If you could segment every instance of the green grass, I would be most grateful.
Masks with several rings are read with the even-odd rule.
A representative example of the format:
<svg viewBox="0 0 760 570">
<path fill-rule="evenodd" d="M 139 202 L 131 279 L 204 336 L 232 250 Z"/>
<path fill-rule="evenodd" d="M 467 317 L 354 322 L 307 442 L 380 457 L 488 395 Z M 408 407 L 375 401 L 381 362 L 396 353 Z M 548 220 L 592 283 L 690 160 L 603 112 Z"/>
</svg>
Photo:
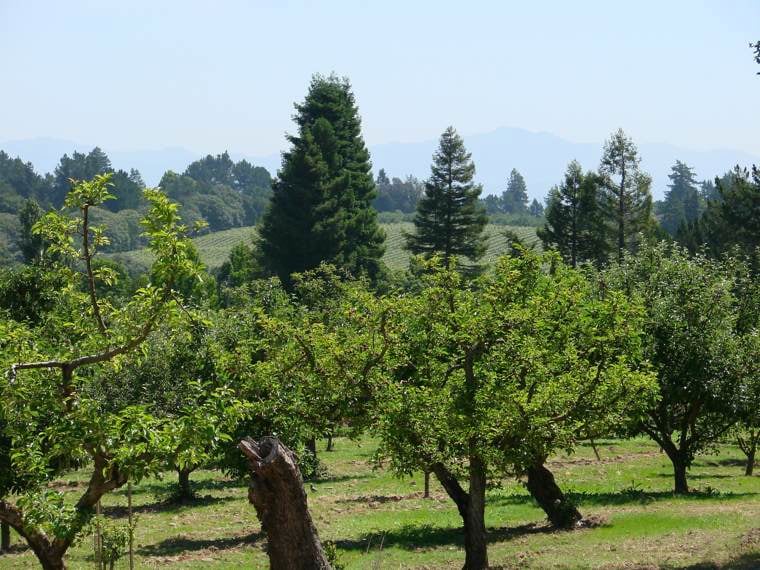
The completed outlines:
<svg viewBox="0 0 760 570">
<path fill-rule="evenodd" d="M 215 269 L 226 261 L 233 247 L 242 242 L 250 243 L 256 229 L 252 226 L 210 233 L 193 239 L 203 262 L 209 269 Z M 533 227 L 507 226 L 490 224 L 486 227 L 487 243 L 488 248 L 483 262 L 490 262 L 505 252 L 507 244 L 504 231 L 508 229 L 516 233 L 527 245 L 539 247 L 540 243 Z M 410 253 L 403 249 L 404 242 L 403 231 L 411 231 L 413 224 L 406 222 L 381 224 L 386 234 L 386 251 L 383 259 L 391 269 L 406 269 Z M 113 256 L 147 267 L 152 261 L 151 254 L 145 249 L 119 253 Z"/>
<path fill-rule="evenodd" d="M 520 483 L 509 479 L 488 493 L 487 518 L 490 562 L 503 568 L 706 569 L 715 568 L 760 568 L 760 477 L 743 477 L 740 452 L 732 446 L 723 446 L 718 455 L 699 458 L 690 473 L 690 483 L 699 492 L 689 497 L 674 497 L 671 492 L 672 476 L 668 460 L 650 441 L 639 439 L 627 441 L 599 441 L 600 461 L 596 461 L 589 446 L 581 446 L 574 455 L 556 457 L 549 463 L 560 485 L 573 496 L 584 515 L 600 521 L 597 527 L 569 532 L 554 532 L 546 525 L 544 517 Z M 358 442 L 337 438 L 335 452 L 319 452 L 329 475 L 309 490 L 309 504 L 321 538 L 336 542 L 340 561 L 349 569 L 460 568 L 463 563 L 461 521 L 452 503 L 433 479 L 433 499 L 422 499 L 422 475 L 398 480 L 385 469 L 373 469 L 370 461 L 377 442 L 367 437 Z M 173 475 L 141 482 L 133 492 L 139 519 L 137 530 L 137 568 L 267 568 L 264 541 L 253 509 L 247 501 L 245 484 L 227 479 L 212 470 L 192 475 L 199 499 L 192 505 L 170 507 L 162 502 L 174 482 Z M 18 545 L 12 554 L 0 557 L 0 569 L 37 567 L 31 552 Z M 69 552 L 70 568 L 93 568 L 91 538 Z M 123 490 L 104 499 L 105 511 L 111 516 L 123 515 L 126 498 Z M 63 480 L 67 487 L 81 489 L 85 473 L 72 473 Z M 125 559 L 117 567 L 127 568 Z"/>
</svg>

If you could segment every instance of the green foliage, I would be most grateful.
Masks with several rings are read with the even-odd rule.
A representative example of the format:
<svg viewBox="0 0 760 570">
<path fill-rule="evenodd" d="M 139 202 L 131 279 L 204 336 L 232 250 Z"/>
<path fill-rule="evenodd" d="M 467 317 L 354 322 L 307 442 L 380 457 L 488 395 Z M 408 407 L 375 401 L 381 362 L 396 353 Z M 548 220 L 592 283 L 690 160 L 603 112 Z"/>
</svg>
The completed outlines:
<svg viewBox="0 0 760 570">
<path fill-rule="evenodd" d="M 648 233 L 652 227 L 651 213 L 652 209 L 652 199 L 650 191 L 651 178 L 639 169 L 640 160 L 636 144 L 619 128 L 605 143 L 599 171 L 603 179 L 602 184 L 601 204 L 607 220 L 612 226 L 610 249 L 616 252 L 618 259 L 622 259 L 625 252 L 635 251 L 639 241 L 638 237 L 640 233 Z"/>
<path fill-rule="evenodd" d="M 298 135 L 287 137 L 292 147 L 284 153 L 270 205 L 259 229 L 259 250 L 263 268 L 289 286 L 291 274 L 317 268 L 323 261 L 347 270 L 354 276 L 367 275 L 374 280 L 382 274 L 383 234 L 377 223 L 377 213 L 371 206 L 376 194 L 368 152 L 361 134 L 361 124 L 356 103 L 348 80 L 314 75 L 304 102 L 296 105 Z"/>
<path fill-rule="evenodd" d="M 512 168 L 506 189 L 502 194 L 501 198 L 502 206 L 502 210 L 506 213 L 522 213 L 527 211 L 528 207 L 528 202 L 527 187 L 524 179 L 517 169 Z"/>
<path fill-rule="evenodd" d="M 18 211 L 19 227 L 19 234 L 16 242 L 17 246 L 20 251 L 24 263 L 40 262 L 45 256 L 47 245 L 45 241 L 41 236 L 34 234 L 33 228 L 42 215 L 42 210 L 34 200 L 27 199 Z"/>
<path fill-rule="evenodd" d="M 181 203 L 181 213 L 184 219 L 191 221 L 203 219 L 208 222 L 209 228 L 214 231 L 254 224 L 258 221 L 265 209 L 271 194 L 271 177 L 265 168 L 253 166 L 245 160 L 236 163 L 230 159 L 229 154 L 227 152 L 216 156 L 209 155 L 190 164 L 182 175 L 170 171 L 164 174 L 159 186 L 173 199 Z"/>
<path fill-rule="evenodd" d="M 123 524 L 101 516 L 97 521 L 93 521 L 93 526 L 99 524 L 101 545 L 100 551 L 103 563 L 107 565 L 112 570 L 115 566 L 116 562 L 126 554 L 137 523 L 137 518 L 130 523 Z"/>
<path fill-rule="evenodd" d="M 503 257 L 493 272 L 468 288 L 456 273 L 439 268 L 425 279 L 425 287 L 419 294 L 396 301 L 393 317 L 394 342 L 389 352 L 390 373 L 377 389 L 378 427 L 382 439 L 381 456 L 388 457 L 396 471 L 406 474 L 439 462 L 454 470 L 473 454 L 472 437 L 478 454 L 491 470 L 520 471 L 523 467 L 560 449 L 572 449 L 580 439 L 636 415 L 655 388 L 650 374 L 641 367 L 641 310 L 619 294 L 600 295 L 583 275 L 568 268 L 553 256 L 540 256 L 527 251 L 518 257 Z"/>
<path fill-rule="evenodd" d="M 471 264 L 478 261 L 485 252 L 483 233 L 487 220 L 485 212 L 478 200 L 482 188 L 472 183 L 475 168 L 462 140 L 453 127 L 448 127 L 441 136 L 439 147 L 434 155 L 430 178 L 425 185 L 425 193 L 418 203 L 414 221 L 415 231 L 407 236 L 407 247 L 413 254 L 421 254 L 428 258 L 440 254 L 447 265 L 457 257 L 469 258 Z"/>
<path fill-rule="evenodd" d="M 669 176 L 670 180 L 669 189 L 666 193 L 664 201 L 660 210 L 661 218 L 660 224 L 671 236 L 675 236 L 680 226 L 696 221 L 703 209 L 694 171 L 687 165 L 677 160 Z"/>
<path fill-rule="evenodd" d="M 23 201 L 29 199 L 45 205 L 49 204 L 50 181 L 36 173 L 31 163 L 25 163 L 19 158 L 12 159 L 6 152 L 0 150 L 0 212 L 16 214 Z"/>
<path fill-rule="evenodd" d="M 46 239 L 57 261 L 48 269 L 60 283 L 52 300 L 44 290 L 29 297 L 25 320 L 16 320 L 7 313 L 0 320 L 0 364 L 9 372 L 0 403 L 14 480 L 24 480 L 24 488 L 14 507 L 0 501 L 0 517 L 14 524 L 13 508 L 20 509 L 25 535 L 61 555 L 85 529 L 95 503 L 103 494 L 125 483 L 129 477 L 138 479 L 160 468 L 178 427 L 151 415 L 143 405 L 129 405 L 104 414 L 103 403 L 89 395 L 94 377 L 111 375 L 135 356 L 133 352 L 148 336 L 159 321 L 171 322 L 177 313 L 172 285 L 199 272 L 185 231 L 177 215 L 177 206 L 156 190 L 144 191 L 149 206 L 142 224 L 151 250 L 155 256 L 154 275 L 160 280 L 137 290 L 131 298 L 99 297 L 97 285 L 113 286 L 118 276 L 113 266 L 92 264 L 93 258 L 108 241 L 103 228 L 90 224 L 89 211 L 110 199 L 110 173 L 77 183 L 64 200 L 64 210 L 47 212 L 34 226 L 34 232 Z M 45 483 L 68 466 L 91 461 L 94 467 L 87 491 L 74 506 L 60 492 L 45 488 Z"/>
<path fill-rule="evenodd" d="M 59 207 L 63 204 L 71 189 L 75 187 L 77 182 L 92 179 L 99 175 L 112 174 L 111 179 L 114 186 L 114 199 L 106 206 L 114 211 L 125 208 L 136 209 L 144 205 L 142 194 L 144 184 L 137 170 L 132 170 L 128 173 L 121 170 L 117 171 L 113 170 L 109 157 L 97 146 L 91 151 L 87 154 L 75 152 L 69 157 L 66 153 L 61 159 L 55 170 L 50 194 L 44 201 L 55 207 Z"/>
<path fill-rule="evenodd" d="M 740 313 L 735 291 L 734 271 L 728 266 L 700 255 L 691 257 L 682 249 L 663 245 L 645 246 L 638 255 L 626 258 L 622 264 L 614 266 L 605 272 L 604 279 L 608 286 L 640 300 L 646 309 L 645 323 L 646 341 L 644 353 L 655 371 L 659 385 L 660 401 L 642 417 L 639 428 L 659 443 L 678 469 L 689 467 L 697 454 L 709 451 L 736 421 L 741 410 L 741 394 L 745 384 L 742 371 L 745 366 L 742 348 L 742 334 L 737 328 Z"/>
<path fill-rule="evenodd" d="M 377 189 L 377 196 L 373 202 L 374 208 L 379 212 L 392 212 L 413 213 L 416 209 L 417 204 L 424 190 L 424 185 L 419 182 L 416 178 L 410 175 L 404 180 L 395 177 L 389 179 L 384 169 L 380 169 L 375 182 Z"/>
<path fill-rule="evenodd" d="M 565 262 L 575 267 L 578 263 L 590 261 L 600 265 L 606 261 L 608 250 L 608 230 L 599 201 L 602 179 L 597 174 L 590 172 L 584 174 L 580 165 L 576 160 L 568 165 L 563 183 L 550 189 L 545 215 L 547 224 L 537 232 L 545 248 L 554 248 L 559 252 Z"/>
</svg>

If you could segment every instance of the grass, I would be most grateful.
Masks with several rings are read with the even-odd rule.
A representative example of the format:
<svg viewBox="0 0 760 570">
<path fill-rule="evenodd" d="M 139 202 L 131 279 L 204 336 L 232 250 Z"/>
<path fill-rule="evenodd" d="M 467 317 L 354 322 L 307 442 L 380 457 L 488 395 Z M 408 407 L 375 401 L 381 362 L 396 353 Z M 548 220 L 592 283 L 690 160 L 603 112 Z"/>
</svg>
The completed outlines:
<svg viewBox="0 0 760 570">
<path fill-rule="evenodd" d="M 193 239 L 203 262 L 209 269 L 215 269 L 226 261 L 233 247 L 242 242 L 250 243 L 255 231 L 254 227 L 250 226 L 209 233 Z M 483 261 L 490 262 L 506 251 L 507 242 L 503 232 L 508 229 L 514 232 L 530 246 L 540 246 L 534 227 L 508 226 L 489 224 L 485 231 L 487 238 L 487 251 Z M 403 231 L 411 231 L 413 224 L 409 222 L 381 224 L 386 233 L 386 251 L 383 259 L 391 269 L 404 269 L 408 266 L 409 253 L 403 249 L 404 242 Z M 128 263 L 135 263 L 148 267 L 152 260 L 151 254 L 144 249 L 112 254 Z"/>
<path fill-rule="evenodd" d="M 554 532 L 544 523 L 544 516 L 518 481 L 506 480 L 488 493 L 487 519 L 490 563 L 501 568 L 564 569 L 598 568 L 611 569 L 667 569 L 760 568 L 760 477 L 742 476 L 741 455 L 734 446 L 723 446 L 718 455 L 699 458 L 690 473 L 690 482 L 698 491 L 690 497 L 674 497 L 671 492 L 672 478 L 668 459 L 647 439 L 598 441 L 601 461 L 596 460 L 589 446 L 581 446 L 573 456 L 557 456 L 549 463 L 560 485 L 571 494 L 585 516 L 601 520 L 600 526 L 571 532 Z M 322 539 L 335 541 L 340 562 L 350 569 L 460 568 L 463 563 L 461 521 L 452 503 L 433 479 L 431 500 L 422 499 L 422 474 L 400 480 L 384 469 L 373 469 L 370 461 L 377 442 L 367 437 L 358 442 L 337 438 L 335 452 L 319 452 L 330 474 L 311 489 L 307 483 L 311 511 Z M 136 568 L 213 569 L 268 567 L 262 534 L 253 509 L 247 502 L 245 483 L 229 480 L 213 470 L 192 475 L 198 499 L 190 505 L 169 506 L 162 502 L 176 480 L 169 474 L 162 480 L 148 479 L 135 487 L 134 498 L 138 518 Z M 0 569 L 36 568 L 32 553 L 18 545 L 10 555 L 0 556 Z M 91 539 L 86 539 L 69 553 L 70 568 L 93 568 Z M 119 491 L 104 499 L 105 512 L 111 516 L 124 515 L 125 491 Z M 82 485 L 84 474 L 72 473 L 64 481 L 69 487 Z M 127 568 L 126 559 L 116 567 Z"/>
</svg>

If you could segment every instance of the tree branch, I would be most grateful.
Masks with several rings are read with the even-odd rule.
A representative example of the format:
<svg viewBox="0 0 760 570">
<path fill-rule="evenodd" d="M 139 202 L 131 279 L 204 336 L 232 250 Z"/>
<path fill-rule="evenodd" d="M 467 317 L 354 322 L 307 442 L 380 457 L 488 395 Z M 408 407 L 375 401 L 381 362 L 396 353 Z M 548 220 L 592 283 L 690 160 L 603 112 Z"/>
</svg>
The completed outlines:
<svg viewBox="0 0 760 570">
<path fill-rule="evenodd" d="M 83 258 L 86 268 L 88 288 L 93 311 L 98 328 L 101 334 L 107 337 L 108 331 L 99 308 L 95 286 L 94 276 L 91 262 L 94 254 L 90 251 L 89 238 L 89 204 L 85 204 L 82 208 L 83 216 Z"/>
</svg>

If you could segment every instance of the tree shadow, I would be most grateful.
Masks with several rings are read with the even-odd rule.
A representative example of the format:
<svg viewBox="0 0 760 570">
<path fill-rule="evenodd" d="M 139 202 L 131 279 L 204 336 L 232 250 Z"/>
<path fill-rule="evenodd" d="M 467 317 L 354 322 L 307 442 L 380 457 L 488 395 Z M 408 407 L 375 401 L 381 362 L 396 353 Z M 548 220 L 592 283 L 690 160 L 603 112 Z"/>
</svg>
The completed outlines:
<svg viewBox="0 0 760 570">
<path fill-rule="evenodd" d="M 240 498 L 235 496 L 217 497 L 209 495 L 203 496 L 196 496 L 180 501 L 168 500 L 164 500 L 143 504 L 133 506 L 132 511 L 137 514 L 165 512 L 169 513 L 183 510 L 214 505 L 237 500 Z M 103 508 L 104 515 L 119 518 L 128 516 L 128 507 L 123 505 L 107 506 Z"/>
<path fill-rule="evenodd" d="M 351 550 L 368 551 L 382 543 L 383 548 L 395 547 L 407 550 L 414 550 L 447 546 L 456 546 L 460 548 L 464 546 L 464 537 L 462 527 L 435 527 L 428 525 L 405 525 L 405 526 L 384 532 L 368 533 L 357 539 L 345 539 L 335 541 L 335 546 L 343 550 Z M 532 523 L 514 527 L 494 528 L 488 528 L 488 542 L 491 544 L 533 534 L 544 534 L 560 532 L 545 523 L 537 524 Z"/>
<path fill-rule="evenodd" d="M 246 545 L 253 545 L 263 539 L 264 535 L 260 532 L 254 532 L 250 534 L 217 539 L 196 539 L 180 536 L 169 538 L 155 544 L 142 546 L 135 551 L 142 556 L 150 557 L 171 556 L 189 552 L 212 549 L 217 550 L 225 550 L 237 548 Z"/>
<path fill-rule="evenodd" d="M 196 490 L 220 491 L 230 489 L 241 489 L 246 487 L 247 483 L 241 479 L 207 479 L 195 480 L 191 478 L 191 487 Z M 177 486 L 177 480 L 165 479 L 156 481 L 145 481 L 140 483 L 140 485 L 133 488 L 132 493 L 133 497 L 136 496 L 150 494 L 150 495 L 165 494 Z M 113 494 L 126 496 L 127 490 L 123 488 Z"/>
<path fill-rule="evenodd" d="M 359 474 L 355 475 L 345 474 L 347 475 L 331 476 L 329 475 L 323 478 L 313 481 L 316 484 L 322 485 L 332 483 L 339 483 L 347 481 L 369 479 L 375 476 L 373 474 Z"/>
<path fill-rule="evenodd" d="M 694 462 L 694 466 L 719 467 L 745 467 L 747 460 L 739 458 L 726 458 L 718 460 L 699 460 Z"/>
<path fill-rule="evenodd" d="M 733 558 L 725 563 L 700 563 L 684 566 L 676 566 L 666 565 L 660 566 L 661 570 L 757 570 L 760 566 L 760 551 L 745 553 Z"/>
<path fill-rule="evenodd" d="M 697 500 L 741 500 L 759 495 L 753 492 L 727 493 L 719 493 L 707 491 L 693 491 L 687 495 L 677 495 L 670 491 L 647 491 L 637 488 L 632 488 L 614 492 L 567 492 L 566 495 L 572 502 L 580 507 L 589 506 L 602 506 L 636 504 L 646 504 L 663 500 L 669 500 L 675 498 Z M 511 495 L 505 496 L 489 497 L 488 504 L 502 506 L 535 505 L 538 509 L 538 505 L 530 495 Z"/>
<path fill-rule="evenodd" d="M 720 474 L 698 473 L 690 473 L 686 475 L 688 480 L 722 479 L 732 479 L 738 476 L 734 474 Z M 653 476 L 660 478 L 674 479 L 672 478 L 674 477 L 673 473 L 658 473 Z"/>
</svg>

